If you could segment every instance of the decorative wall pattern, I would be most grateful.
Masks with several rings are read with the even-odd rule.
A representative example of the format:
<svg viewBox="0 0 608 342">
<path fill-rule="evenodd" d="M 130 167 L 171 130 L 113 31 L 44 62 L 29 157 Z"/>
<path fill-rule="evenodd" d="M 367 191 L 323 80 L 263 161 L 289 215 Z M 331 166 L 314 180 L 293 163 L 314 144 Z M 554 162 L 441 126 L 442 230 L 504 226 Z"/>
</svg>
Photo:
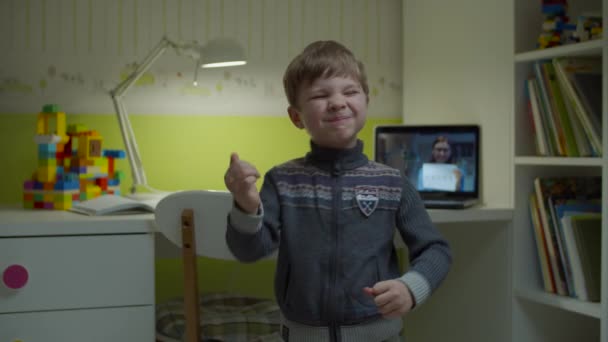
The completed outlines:
<svg viewBox="0 0 608 342">
<path fill-rule="evenodd" d="M 194 61 L 171 52 L 165 53 L 125 96 L 131 114 L 284 115 L 286 104 L 283 94 L 281 78 L 286 65 L 306 44 L 319 39 L 335 39 L 347 45 L 366 64 L 371 92 L 370 117 L 401 117 L 401 59 L 402 53 L 401 0 L 51 0 L 0 0 L 0 42 L 3 52 L 0 58 L 0 113 L 36 113 L 44 103 L 58 103 L 66 112 L 103 114 L 114 113 L 108 92 L 165 35 L 176 41 L 198 41 L 203 43 L 215 37 L 226 36 L 237 39 L 245 49 L 249 60 L 246 66 L 227 69 L 204 69 L 199 72 L 199 87 L 193 87 Z"/>
</svg>

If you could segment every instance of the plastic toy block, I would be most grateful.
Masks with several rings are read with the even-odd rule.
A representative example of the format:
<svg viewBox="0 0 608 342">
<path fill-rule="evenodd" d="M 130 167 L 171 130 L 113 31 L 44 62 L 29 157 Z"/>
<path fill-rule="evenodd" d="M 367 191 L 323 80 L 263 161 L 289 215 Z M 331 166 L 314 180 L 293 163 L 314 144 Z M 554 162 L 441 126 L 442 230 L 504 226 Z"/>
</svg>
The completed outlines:
<svg viewBox="0 0 608 342">
<path fill-rule="evenodd" d="M 57 193 L 55 194 L 54 195 L 53 202 L 58 203 L 70 201 L 71 203 L 72 195 L 73 194 L 65 193 Z"/>
<path fill-rule="evenodd" d="M 74 157 L 72 158 L 71 159 L 71 166 L 74 167 L 82 167 L 87 166 L 87 159 Z"/>
<path fill-rule="evenodd" d="M 61 112 L 47 113 L 43 112 L 39 114 L 37 120 L 37 126 L 36 133 L 38 137 L 35 137 L 35 140 L 40 143 L 46 140 L 63 143 L 64 144 L 68 142 L 69 138 L 66 132 L 66 122 L 65 113 Z M 54 132 L 49 132 L 49 119 L 55 119 L 56 123 Z"/>
<path fill-rule="evenodd" d="M 94 158 L 89 160 L 93 163 L 90 164 L 93 166 L 107 167 L 109 162 L 109 159 L 105 158 Z"/>
<path fill-rule="evenodd" d="M 34 200 L 34 194 L 30 192 L 26 193 L 23 194 L 23 199 L 24 201 L 28 201 L 33 202 Z"/>
<path fill-rule="evenodd" d="M 123 150 L 104 150 L 103 156 L 109 158 L 111 158 L 122 159 L 126 157 L 125 151 Z"/>
<path fill-rule="evenodd" d="M 35 201 L 34 204 L 34 209 L 44 209 L 44 202 L 40 201 Z"/>
<path fill-rule="evenodd" d="M 33 189 L 36 190 L 40 190 L 44 189 L 44 183 L 38 181 L 34 181 L 34 185 Z"/>
<path fill-rule="evenodd" d="M 64 181 L 69 182 L 76 182 L 79 186 L 79 179 L 77 175 L 73 173 L 66 173 L 64 176 Z"/>
<path fill-rule="evenodd" d="M 82 133 L 87 132 L 88 130 L 87 126 L 83 124 L 70 124 L 68 127 L 68 128 L 67 132 L 72 135 L 76 135 Z"/>
<path fill-rule="evenodd" d="M 46 182 L 44 183 L 43 184 L 43 190 L 48 191 L 52 191 L 54 188 L 54 182 Z"/>
<path fill-rule="evenodd" d="M 97 184 L 102 190 L 103 191 L 107 191 L 108 187 L 108 178 L 106 177 L 102 177 L 104 178 L 98 178 L 97 180 Z"/>
<path fill-rule="evenodd" d="M 34 202 L 32 201 L 27 201 L 23 203 L 23 208 L 26 209 L 34 209 Z"/>
<path fill-rule="evenodd" d="M 54 203 L 52 202 L 44 202 L 43 207 L 45 209 L 54 209 Z"/>
<path fill-rule="evenodd" d="M 102 149 L 102 143 L 103 139 L 101 136 L 86 135 L 78 137 L 78 147 L 79 145 L 78 154 L 79 158 L 85 158 L 87 159 L 95 157 L 101 157 Z"/>
<path fill-rule="evenodd" d="M 55 183 L 54 190 L 66 191 L 67 190 L 79 190 L 80 185 L 78 181 L 70 180 L 62 180 L 64 181 L 59 181 Z"/>
<path fill-rule="evenodd" d="M 54 209 L 57 210 L 67 210 L 71 208 L 72 206 L 72 202 L 70 201 L 71 202 L 54 203 Z"/>
<path fill-rule="evenodd" d="M 46 202 L 53 202 L 54 196 L 52 193 L 44 193 L 43 196 L 43 201 Z"/>
<path fill-rule="evenodd" d="M 54 113 L 59 112 L 59 106 L 56 104 L 45 104 L 42 109 L 42 112 L 47 113 Z"/>
<path fill-rule="evenodd" d="M 35 182 L 31 180 L 25 180 L 23 186 L 25 191 L 26 190 L 33 190 L 34 188 L 34 184 Z"/>
<path fill-rule="evenodd" d="M 124 172 L 122 171 L 115 171 L 114 174 L 114 178 L 119 180 L 123 180 L 124 178 Z"/>
<path fill-rule="evenodd" d="M 50 182 L 55 180 L 56 174 L 56 168 L 41 166 L 42 167 L 38 167 L 37 177 L 38 181 L 45 182 Z"/>
<path fill-rule="evenodd" d="M 53 158 L 52 159 L 48 158 L 50 159 L 39 159 L 39 163 L 38 163 L 40 167 L 57 167 L 57 159 Z"/>
<path fill-rule="evenodd" d="M 120 180 L 115 178 L 109 178 L 108 182 L 108 186 L 119 186 L 120 182 Z"/>
<path fill-rule="evenodd" d="M 38 152 L 50 152 L 54 154 L 57 150 L 57 144 L 39 144 L 38 147 Z"/>
<path fill-rule="evenodd" d="M 80 193 L 76 193 L 72 194 L 72 201 L 75 202 L 73 201 L 78 201 L 80 197 Z"/>
</svg>

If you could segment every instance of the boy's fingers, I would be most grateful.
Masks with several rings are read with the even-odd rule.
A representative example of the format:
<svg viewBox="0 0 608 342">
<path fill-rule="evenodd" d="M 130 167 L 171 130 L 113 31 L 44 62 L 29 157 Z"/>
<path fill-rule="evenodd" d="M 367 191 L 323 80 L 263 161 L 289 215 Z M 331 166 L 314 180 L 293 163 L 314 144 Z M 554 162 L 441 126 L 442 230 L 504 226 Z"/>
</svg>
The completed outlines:
<svg viewBox="0 0 608 342">
<path fill-rule="evenodd" d="M 240 162 L 238 161 L 240 160 L 238 154 L 235 152 L 234 151 L 231 155 L 230 159 L 230 163 L 231 167 L 234 163 Z"/>
<path fill-rule="evenodd" d="M 390 290 L 390 283 L 385 281 L 383 281 L 376 283 L 373 287 L 374 293 L 377 295 L 381 294 L 389 290 Z"/>
<path fill-rule="evenodd" d="M 367 295 L 374 297 L 374 290 L 372 288 L 368 287 L 364 287 L 363 290 Z"/>
<path fill-rule="evenodd" d="M 247 176 L 244 180 L 245 182 L 249 184 L 253 184 L 256 183 L 256 182 L 259 177 L 258 177 L 254 175 L 249 175 L 251 176 Z"/>
</svg>

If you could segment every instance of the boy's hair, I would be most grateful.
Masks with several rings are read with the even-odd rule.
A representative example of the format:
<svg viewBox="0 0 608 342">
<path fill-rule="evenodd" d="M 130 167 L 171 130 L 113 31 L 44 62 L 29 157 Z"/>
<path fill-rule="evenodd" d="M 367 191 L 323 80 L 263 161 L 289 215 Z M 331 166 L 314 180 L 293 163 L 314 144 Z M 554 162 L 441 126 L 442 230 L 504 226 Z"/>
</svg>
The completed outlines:
<svg viewBox="0 0 608 342">
<path fill-rule="evenodd" d="M 367 78 L 363 63 L 358 60 L 350 50 L 341 44 L 335 41 L 327 40 L 329 41 L 317 41 L 310 44 L 297 56 L 291 61 L 286 70 L 283 79 L 283 83 L 288 102 L 292 106 L 297 107 L 297 96 L 299 88 L 306 82 L 312 82 L 320 77 L 329 78 L 337 76 L 346 77 L 350 77 L 359 82 L 366 96 L 370 95 L 367 82 Z"/>
</svg>

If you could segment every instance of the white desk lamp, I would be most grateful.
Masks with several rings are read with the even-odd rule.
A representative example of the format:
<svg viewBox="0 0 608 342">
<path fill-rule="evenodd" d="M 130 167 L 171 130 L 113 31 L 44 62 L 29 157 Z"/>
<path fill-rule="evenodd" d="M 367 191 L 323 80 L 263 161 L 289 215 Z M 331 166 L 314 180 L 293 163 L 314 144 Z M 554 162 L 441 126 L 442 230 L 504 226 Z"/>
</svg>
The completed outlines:
<svg viewBox="0 0 608 342">
<path fill-rule="evenodd" d="M 124 95 L 133 85 L 170 46 L 179 55 L 183 54 L 196 60 L 193 85 L 197 86 L 198 68 L 205 68 L 233 66 L 246 64 L 243 50 L 236 41 L 225 38 L 213 39 L 203 46 L 195 42 L 185 43 L 174 42 L 164 36 L 160 41 L 130 75 L 113 89 L 110 92 L 118 119 L 122 137 L 132 174 L 133 183 L 130 189 L 130 194 L 135 195 L 139 186 L 153 193 L 161 192 L 148 185 L 135 136 L 133 132 L 123 100 Z"/>
</svg>

